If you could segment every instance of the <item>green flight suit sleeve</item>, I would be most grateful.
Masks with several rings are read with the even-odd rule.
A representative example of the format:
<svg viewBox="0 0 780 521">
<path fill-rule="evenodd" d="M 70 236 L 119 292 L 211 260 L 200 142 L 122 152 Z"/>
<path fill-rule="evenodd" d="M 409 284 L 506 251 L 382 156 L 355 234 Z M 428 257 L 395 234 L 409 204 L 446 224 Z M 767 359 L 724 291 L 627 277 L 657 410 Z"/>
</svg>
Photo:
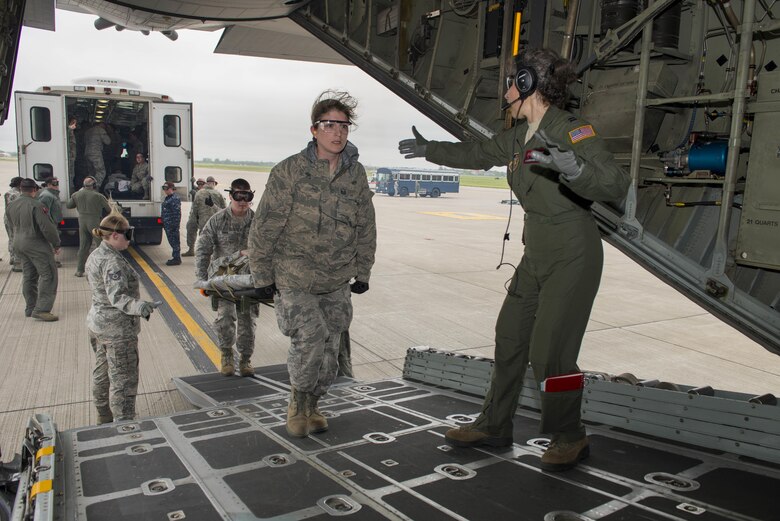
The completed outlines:
<svg viewBox="0 0 780 521">
<path fill-rule="evenodd" d="M 370 277 L 372 267 L 375 261 L 376 241 L 376 225 L 375 212 L 372 201 L 373 193 L 369 188 L 365 171 L 362 165 L 359 165 L 358 172 L 358 177 L 364 181 L 361 184 L 360 203 L 357 215 L 357 274 L 356 279 L 364 282 L 368 282 Z"/>
<path fill-rule="evenodd" d="M 520 150 L 521 146 L 512 143 L 517 139 L 523 139 L 528 125 L 524 122 L 520 122 L 514 128 L 500 132 L 490 139 L 477 142 L 446 142 L 432 141 L 428 143 L 426 151 L 426 160 L 437 164 L 455 168 L 488 170 L 493 167 L 508 165 L 514 153 Z"/>
<path fill-rule="evenodd" d="M 110 213 L 111 212 L 111 208 L 109 203 L 105 196 L 104 197 L 101 193 L 101 204 L 103 209 L 106 213 L 106 215 Z"/>
<path fill-rule="evenodd" d="M 50 243 L 53 248 L 60 248 L 60 241 L 59 234 L 53 220 L 47 212 L 44 212 L 44 206 L 42 204 L 33 207 L 33 215 L 36 225 L 43 235 L 46 240 Z"/>
<path fill-rule="evenodd" d="M 78 192 L 78 191 L 72 195 L 66 202 L 66 207 L 70 209 L 76 208 L 76 202 L 75 197 Z"/>
<path fill-rule="evenodd" d="M 275 245 L 286 225 L 293 205 L 293 194 L 294 184 L 290 161 L 285 161 L 277 165 L 272 169 L 256 214 L 253 220 L 248 242 L 250 250 L 249 258 L 250 269 L 255 287 L 263 287 L 274 283 L 273 261 Z"/>
<path fill-rule="evenodd" d="M 575 176 L 560 175 L 559 179 L 561 183 L 569 188 L 578 195 L 591 201 L 616 202 L 622 200 L 626 195 L 630 181 L 630 177 L 624 169 L 616 163 L 612 154 L 606 147 L 605 143 L 592 127 L 581 121 L 577 120 L 566 125 L 553 127 L 550 138 L 554 140 L 561 150 L 571 150 L 575 153 L 577 161 L 582 167 L 581 172 Z M 582 139 L 576 143 L 571 143 L 570 132 L 574 132 L 579 128 L 585 128 L 589 132 L 593 132 L 593 136 Z"/>
</svg>

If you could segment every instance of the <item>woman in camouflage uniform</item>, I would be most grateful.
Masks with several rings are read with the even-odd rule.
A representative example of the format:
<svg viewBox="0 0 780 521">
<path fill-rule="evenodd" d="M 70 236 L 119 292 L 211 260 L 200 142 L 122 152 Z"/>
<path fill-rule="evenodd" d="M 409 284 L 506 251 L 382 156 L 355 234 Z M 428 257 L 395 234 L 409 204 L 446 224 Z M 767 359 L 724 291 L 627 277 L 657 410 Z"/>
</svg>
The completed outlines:
<svg viewBox="0 0 780 521">
<path fill-rule="evenodd" d="M 271 292 L 278 290 L 274 299 L 279 329 L 292 340 L 288 356 L 288 369 L 292 386 L 287 416 L 287 431 L 291 436 L 302 437 L 328 429 L 328 423 L 318 408 L 318 400 L 327 392 L 337 375 L 340 338 L 348 329 L 352 318 L 351 292 L 357 294 L 367 291 L 376 248 L 375 216 L 365 171 L 358 159 L 358 150 L 348 139 L 350 128 L 355 118 L 356 101 L 345 92 L 325 91 L 313 105 L 310 131 L 313 137 L 305 149 L 277 164 L 271 172 L 249 236 L 251 271 L 255 287 Z"/>
<path fill-rule="evenodd" d="M 93 235 L 102 240 L 99 247 L 90 254 L 86 264 L 86 275 L 92 290 L 92 305 L 87 316 L 90 343 L 96 359 L 93 375 L 93 395 L 98 414 L 98 424 L 123 420 L 132 420 L 135 415 L 135 404 L 138 381 L 138 334 L 140 330 L 140 317 L 148 318 L 160 303 L 140 300 L 138 275 L 121 253 L 128 248 L 132 239 L 133 229 L 122 215 L 113 212 L 102 220 L 98 228 L 92 230 Z"/>
</svg>

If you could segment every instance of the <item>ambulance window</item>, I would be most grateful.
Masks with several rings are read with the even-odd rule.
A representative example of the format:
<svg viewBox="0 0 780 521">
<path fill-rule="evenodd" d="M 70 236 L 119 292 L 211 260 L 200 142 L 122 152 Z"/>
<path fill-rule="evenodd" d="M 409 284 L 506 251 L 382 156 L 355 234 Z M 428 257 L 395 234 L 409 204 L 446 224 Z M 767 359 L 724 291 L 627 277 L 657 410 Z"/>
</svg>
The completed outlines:
<svg viewBox="0 0 780 521">
<path fill-rule="evenodd" d="M 181 182 L 182 178 L 182 170 L 180 167 L 172 166 L 167 166 L 164 173 L 166 183 L 167 182 L 172 182 L 176 183 Z"/>
<path fill-rule="evenodd" d="M 50 112 L 48 108 L 44 107 L 31 107 L 30 115 L 32 139 L 35 141 L 44 142 L 51 141 L 51 127 Z"/>
<path fill-rule="evenodd" d="M 33 175 L 35 180 L 38 181 L 49 178 L 53 177 L 53 166 L 50 164 L 33 164 Z"/>
<path fill-rule="evenodd" d="M 180 117 L 175 115 L 167 115 L 163 117 L 164 135 L 164 145 L 170 147 L 178 147 L 181 143 L 180 131 L 181 125 Z"/>
</svg>

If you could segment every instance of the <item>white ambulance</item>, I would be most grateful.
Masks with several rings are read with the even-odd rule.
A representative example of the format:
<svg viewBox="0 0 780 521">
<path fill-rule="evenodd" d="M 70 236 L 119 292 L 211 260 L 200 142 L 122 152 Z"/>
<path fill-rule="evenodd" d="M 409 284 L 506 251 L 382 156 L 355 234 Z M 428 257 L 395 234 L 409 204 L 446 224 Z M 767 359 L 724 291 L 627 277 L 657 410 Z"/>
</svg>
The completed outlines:
<svg viewBox="0 0 780 521">
<path fill-rule="evenodd" d="M 39 182 L 50 177 L 58 177 L 64 218 L 58 224 L 64 245 L 78 244 L 77 210 L 65 208 L 65 203 L 73 192 L 79 189 L 87 176 L 104 177 L 99 190 L 120 205 L 124 214 L 135 228 L 135 241 L 140 244 L 160 244 L 162 237 L 161 203 L 164 198 L 162 186 L 166 181 L 174 183 L 183 202 L 188 200 L 193 176 L 192 103 L 175 103 L 168 96 L 143 91 L 137 86 L 122 80 L 96 78 L 75 81 L 73 86 L 45 86 L 34 92 L 15 92 L 19 175 Z"/>
</svg>

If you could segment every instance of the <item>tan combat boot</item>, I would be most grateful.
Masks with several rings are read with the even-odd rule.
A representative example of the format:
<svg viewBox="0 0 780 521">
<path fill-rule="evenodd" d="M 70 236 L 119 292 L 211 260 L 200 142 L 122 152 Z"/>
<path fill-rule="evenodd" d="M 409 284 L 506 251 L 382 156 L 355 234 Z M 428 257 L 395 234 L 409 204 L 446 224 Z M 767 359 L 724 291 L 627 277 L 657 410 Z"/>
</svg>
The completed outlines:
<svg viewBox="0 0 780 521">
<path fill-rule="evenodd" d="M 245 358 L 242 354 L 239 364 L 239 372 L 241 377 L 249 377 L 254 376 L 254 369 L 250 358 Z"/>
<path fill-rule="evenodd" d="M 579 440 L 570 442 L 562 441 L 552 441 L 547 449 L 541 457 L 541 469 L 556 472 L 570 469 L 577 465 L 578 462 L 589 456 L 589 439 L 586 437 Z"/>
<path fill-rule="evenodd" d="M 187 251 L 181 254 L 181 257 L 192 257 L 194 256 L 194 252 L 190 247 Z"/>
<path fill-rule="evenodd" d="M 53 314 L 49 312 L 45 312 L 41 311 L 37 312 L 34 311 L 31 317 L 41 321 L 47 322 L 51 322 L 58 321 L 58 316 Z"/>
<path fill-rule="evenodd" d="M 328 424 L 326 419 L 320 412 L 318 408 L 318 403 L 319 397 L 311 393 L 308 393 L 307 409 L 308 417 L 308 429 L 310 433 L 320 433 L 328 430 Z"/>
<path fill-rule="evenodd" d="M 234 363 L 232 349 L 223 349 L 221 357 L 221 366 L 220 373 L 224 376 L 232 376 L 234 373 Z"/>
<path fill-rule="evenodd" d="M 294 386 L 291 386 L 291 391 L 288 408 L 286 426 L 287 431 L 290 436 L 302 438 L 308 436 L 309 432 L 308 426 L 307 405 L 307 394 L 297 390 Z"/>
<path fill-rule="evenodd" d="M 448 444 L 459 447 L 475 447 L 479 446 L 502 447 L 507 447 L 513 445 L 513 437 L 508 437 L 494 436 L 490 434 L 474 428 L 472 423 L 457 428 L 449 429 L 445 434 L 445 440 Z"/>
</svg>

